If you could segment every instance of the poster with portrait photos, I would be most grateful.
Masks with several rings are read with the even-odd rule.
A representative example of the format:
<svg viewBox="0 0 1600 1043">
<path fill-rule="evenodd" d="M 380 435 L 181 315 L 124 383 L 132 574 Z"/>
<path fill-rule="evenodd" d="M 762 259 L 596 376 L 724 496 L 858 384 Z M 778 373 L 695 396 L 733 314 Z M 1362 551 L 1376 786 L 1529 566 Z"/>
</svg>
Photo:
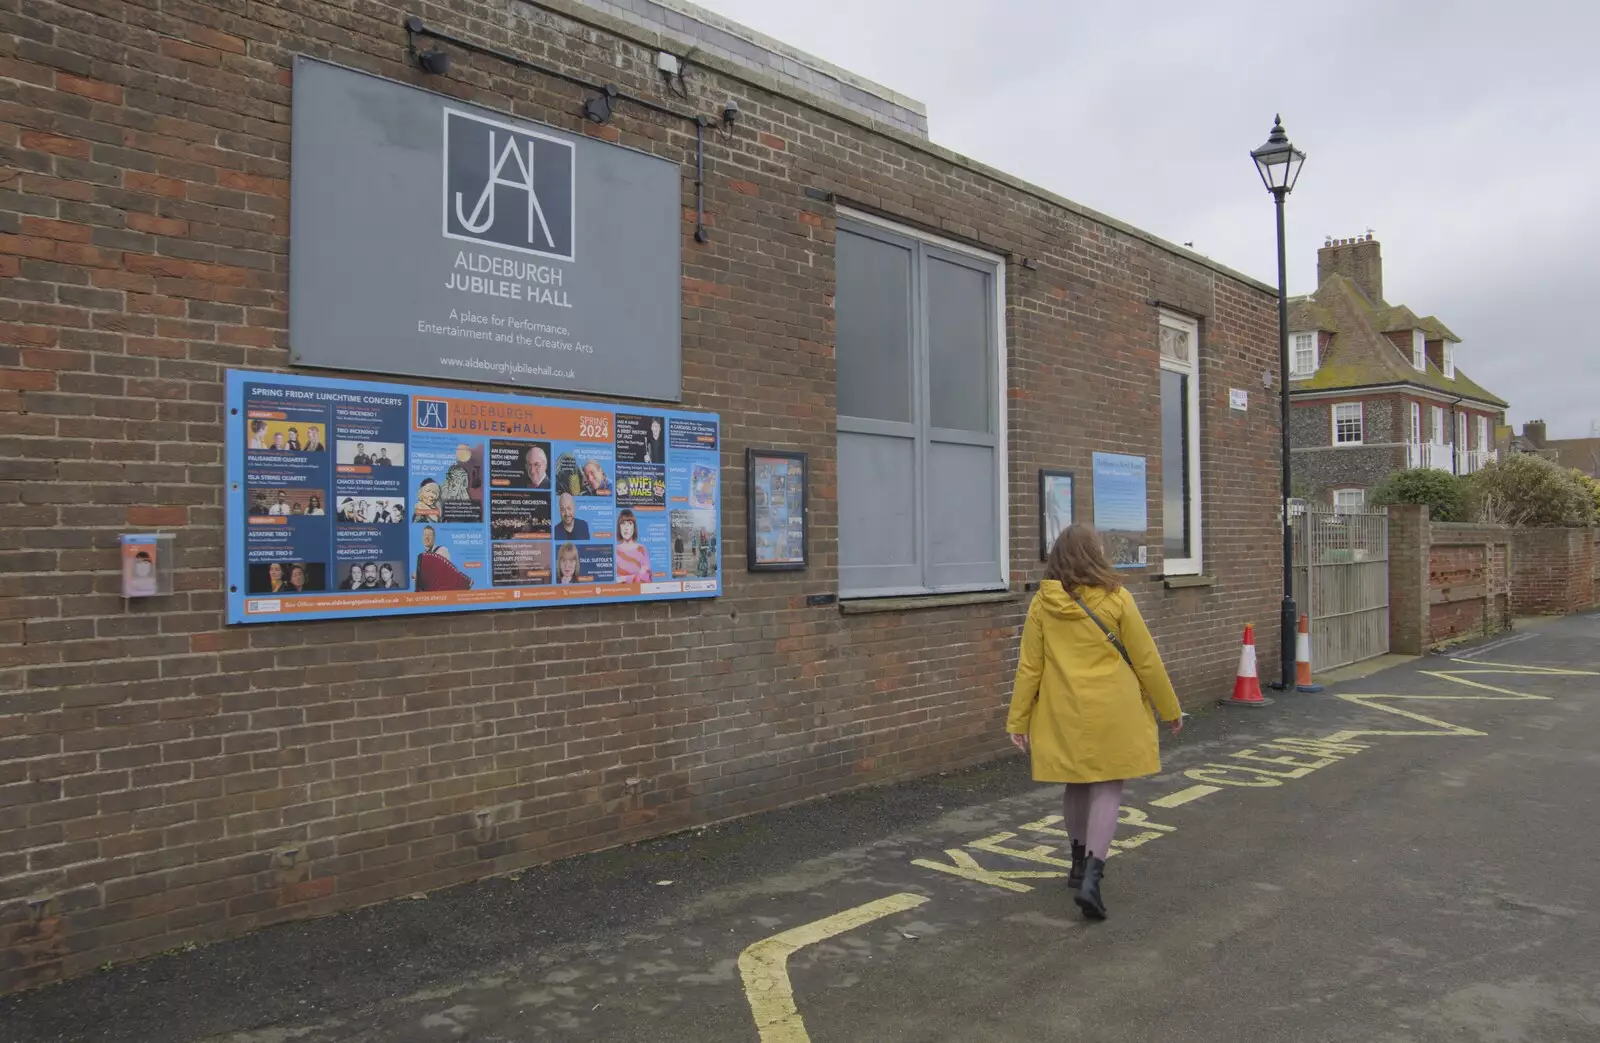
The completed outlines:
<svg viewBox="0 0 1600 1043">
<path fill-rule="evenodd" d="M 228 622 L 249 623 L 718 596 L 721 592 L 720 425 L 716 415 L 680 411 L 618 412 L 613 405 L 231 370 L 228 375 L 227 494 Z M 803 462 L 796 504 L 803 516 Z"/>
</svg>

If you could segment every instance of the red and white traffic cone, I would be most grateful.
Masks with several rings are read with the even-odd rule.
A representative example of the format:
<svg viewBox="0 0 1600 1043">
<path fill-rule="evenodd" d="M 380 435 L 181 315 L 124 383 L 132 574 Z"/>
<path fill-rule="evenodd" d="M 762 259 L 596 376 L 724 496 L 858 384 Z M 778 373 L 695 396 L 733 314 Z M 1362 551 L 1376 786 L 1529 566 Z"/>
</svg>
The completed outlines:
<svg viewBox="0 0 1600 1043">
<path fill-rule="evenodd" d="M 1271 700 L 1264 697 L 1259 683 L 1253 625 L 1247 624 L 1245 628 L 1239 666 L 1232 698 L 1224 702 L 1229 705 L 1249 707 L 1260 707 L 1270 704 Z"/>
<path fill-rule="evenodd" d="M 1296 647 L 1296 690 L 1301 693 L 1315 694 L 1324 691 L 1323 686 L 1314 683 L 1311 664 L 1311 646 L 1308 615 L 1300 615 Z"/>
</svg>

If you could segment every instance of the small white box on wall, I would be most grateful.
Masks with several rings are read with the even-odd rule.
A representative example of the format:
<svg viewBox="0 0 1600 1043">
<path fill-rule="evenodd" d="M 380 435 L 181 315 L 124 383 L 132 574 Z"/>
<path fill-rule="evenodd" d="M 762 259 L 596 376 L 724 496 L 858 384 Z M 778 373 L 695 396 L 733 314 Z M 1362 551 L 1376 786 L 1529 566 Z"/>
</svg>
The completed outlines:
<svg viewBox="0 0 1600 1043">
<path fill-rule="evenodd" d="M 169 595 L 173 593 L 174 579 L 175 534 L 122 534 L 119 539 L 121 548 L 122 596 L 129 599 Z"/>
</svg>

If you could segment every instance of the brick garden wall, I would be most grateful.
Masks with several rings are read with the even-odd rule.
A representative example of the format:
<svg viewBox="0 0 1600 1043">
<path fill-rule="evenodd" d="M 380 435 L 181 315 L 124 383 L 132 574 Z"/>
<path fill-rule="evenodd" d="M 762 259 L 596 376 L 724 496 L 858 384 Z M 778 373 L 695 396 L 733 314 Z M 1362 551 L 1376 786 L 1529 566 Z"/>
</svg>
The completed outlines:
<svg viewBox="0 0 1600 1043">
<path fill-rule="evenodd" d="M 1428 577 L 1431 604 L 1428 619 L 1431 646 L 1464 636 L 1489 635 L 1511 630 L 1513 617 L 1510 569 L 1512 536 L 1502 527 L 1440 523 L 1431 524 Z"/>
<path fill-rule="evenodd" d="M 1409 504 L 1388 507 L 1390 543 L 1391 651 L 1415 655 L 1455 638 L 1506 631 L 1518 615 L 1571 614 L 1600 604 L 1600 533 L 1593 529 L 1515 529 L 1502 526 L 1430 522 L 1428 508 Z"/>
<path fill-rule="evenodd" d="M 1269 625 L 1276 612 L 1278 437 L 1272 397 L 1255 394 L 1248 414 L 1229 413 L 1228 392 L 1276 366 L 1274 296 L 1265 288 L 914 139 L 868 131 L 850 113 L 801 103 L 731 69 L 695 67 L 691 108 L 713 114 L 732 96 L 744 115 L 734 136 L 707 135 L 708 245 L 691 241 L 693 134 L 625 107 L 613 125 L 590 129 L 575 116 L 584 92 L 552 78 L 457 52 L 450 77 L 426 79 L 406 62 L 401 8 L 371 0 L 244 2 L 39 0 L 0 6 L 0 637 L 0 992 L 191 941 L 376 901 L 673 830 L 996 756 L 1026 587 L 1038 579 L 1035 473 L 1042 465 L 1077 469 L 1081 519 L 1091 518 L 1090 453 L 1101 448 L 1149 456 L 1151 528 L 1160 533 L 1157 300 L 1201 317 L 1205 548 L 1214 587 L 1167 591 L 1150 570 L 1128 576 L 1191 705 L 1228 692 L 1244 622 Z M 711 601 L 226 628 L 223 621 L 223 369 L 286 370 L 290 64 L 300 51 L 664 156 L 684 165 L 684 406 L 723 414 L 725 597 Z M 805 599 L 835 589 L 832 205 L 805 188 L 1006 255 L 1012 601 L 853 617 Z M 443 29 L 645 95 L 656 90 L 652 39 L 564 2 L 449 0 L 419 12 Z M 743 452 L 750 445 L 790 446 L 812 454 L 812 567 L 804 574 L 745 574 Z M 118 533 L 175 532 L 180 565 L 175 596 L 128 604 L 118 596 Z"/>
<path fill-rule="evenodd" d="M 1525 615 L 1560 615 L 1580 611 L 1600 602 L 1595 585 L 1597 536 L 1595 529 L 1533 529 L 1517 531 L 1515 539 L 1513 577 L 1516 612 Z"/>
</svg>

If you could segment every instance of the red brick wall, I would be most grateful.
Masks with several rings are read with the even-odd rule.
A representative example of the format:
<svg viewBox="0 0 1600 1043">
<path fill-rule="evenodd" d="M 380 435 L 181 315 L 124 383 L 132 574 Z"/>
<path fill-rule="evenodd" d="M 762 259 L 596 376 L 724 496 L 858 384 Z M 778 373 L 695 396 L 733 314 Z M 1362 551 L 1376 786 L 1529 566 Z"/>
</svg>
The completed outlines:
<svg viewBox="0 0 1600 1043">
<path fill-rule="evenodd" d="M 0 559 L 0 992 L 185 942 L 380 900 L 596 848 L 997 755 L 1023 601 L 854 617 L 805 599 L 836 588 L 832 325 L 834 210 L 807 187 L 1008 256 L 1010 534 L 1014 590 L 1038 580 L 1036 474 L 1042 465 L 1077 469 L 1081 519 L 1091 518 L 1090 453 L 1103 448 L 1149 456 L 1151 529 L 1160 534 L 1157 301 L 1202 317 L 1203 480 L 1208 589 L 1169 591 L 1144 572 L 1128 577 L 1190 704 L 1227 692 L 1244 622 L 1269 628 L 1277 610 L 1277 411 L 1270 395 L 1254 394 L 1248 414 L 1229 413 L 1228 392 L 1277 367 L 1273 294 L 928 146 L 883 135 L 714 70 L 696 69 L 693 110 L 712 113 L 731 95 L 744 114 L 733 137 L 706 136 L 709 244 L 692 242 L 692 209 L 684 213 L 684 406 L 723 414 L 727 594 L 715 602 L 559 609 L 230 629 L 223 627 L 222 386 L 224 368 L 286 369 L 290 60 L 301 51 L 579 131 L 580 88 L 457 50 L 449 79 L 427 79 L 406 64 L 400 9 L 380 3 L 285 0 L 274 4 L 38 0 L 0 13 L 0 414 Z M 520 2 L 427 4 L 437 26 L 646 95 L 657 89 L 652 48 Z M 812 566 L 806 574 L 753 577 L 743 571 L 743 450 L 750 445 L 786 445 L 812 454 Z M 118 597 L 116 534 L 158 528 L 178 535 L 178 593 L 130 605 Z M 616 122 L 592 132 L 685 164 L 684 206 L 692 208 L 693 134 L 624 106 Z M 1275 671 L 1274 640 L 1262 641 L 1263 672 Z"/>
<path fill-rule="evenodd" d="M 1529 529 L 1516 532 L 1513 572 L 1515 611 L 1524 615 L 1570 614 L 1597 605 L 1595 582 L 1597 546 L 1596 531 L 1592 529 Z"/>
<path fill-rule="evenodd" d="M 1430 611 L 1428 632 L 1430 645 L 1435 646 L 1458 637 L 1496 633 L 1510 629 L 1512 623 L 1510 577 L 1510 531 L 1499 527 L 1432 523 L 1430 535 L 1429 570 Z"/>
<path fill-rule="evenodd" d="M 1398 505 L 1389 507 L 1390 643 L 1393 652 L 1420 656 L 1428 649 L 1457 638 L 1510 630 L 1513 618 L 1511 576 L 1513 530 L 1502 527 L 1432 522 L 1426 506 Z"/>
</svg>

